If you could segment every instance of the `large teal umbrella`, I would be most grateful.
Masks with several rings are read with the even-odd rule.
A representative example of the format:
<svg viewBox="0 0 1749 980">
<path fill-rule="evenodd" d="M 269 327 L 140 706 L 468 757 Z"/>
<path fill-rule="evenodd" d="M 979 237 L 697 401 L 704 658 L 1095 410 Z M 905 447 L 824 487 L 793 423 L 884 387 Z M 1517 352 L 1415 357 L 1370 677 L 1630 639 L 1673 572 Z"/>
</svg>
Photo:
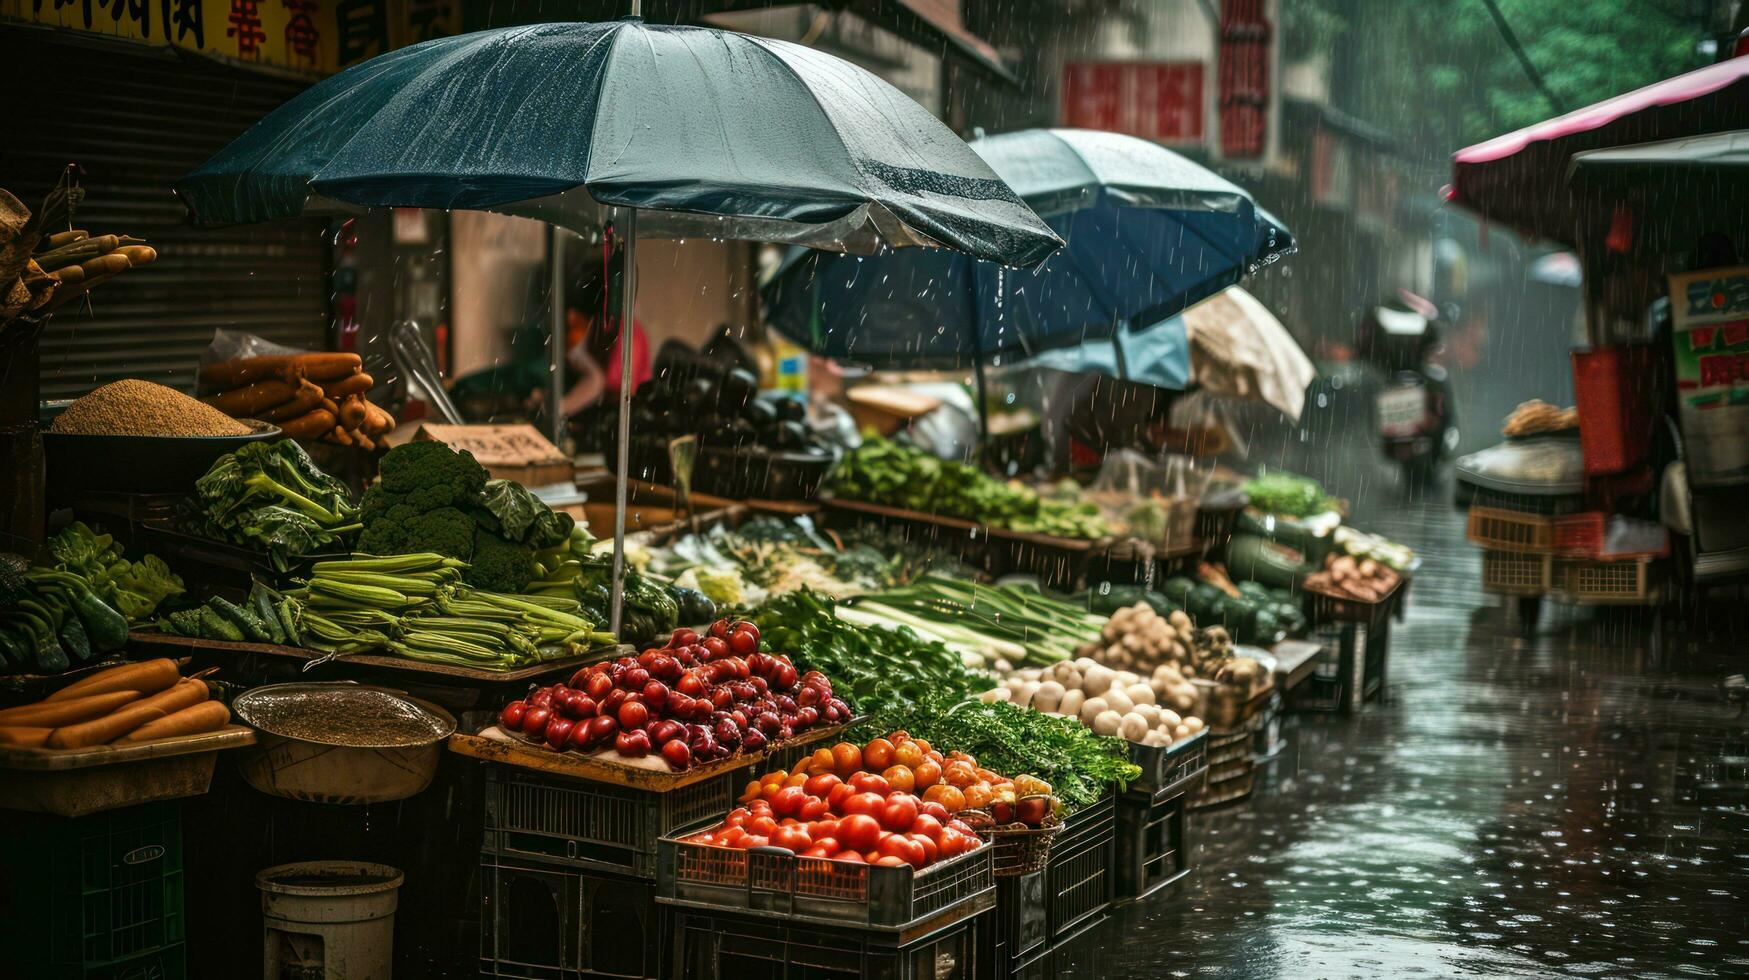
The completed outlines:
<svg viewBox="0 0 1749 980">
<path fill-rule="evenodd" d="M 601 226 L 604 205 L 616 208 L 615 233 L 627 245 L 622 309 L 633 306 L 637 234 L 765 240 L 857 253 L 908 246 L 942 246 L 1001 263 L 1035 264 L 1061 244 L 1053 232 L 952 132 L 908 97 L 855 65 L 799 45 L 709 28 L 651 25 L 635 17 L 609 24 L 561 23 L 493 30 L 425 42 L 372 59 L 320 82 L 274 111 L 175 186 L 198 224 L 225 224 L 381 206 L 490 210 L 539 218 L 587 231 Z M 619 623 L 630 385 L 621 385 L 613 627 Z M 622 377 L 631 378 L 631 343 L 623 343 Z"/>
</svg>

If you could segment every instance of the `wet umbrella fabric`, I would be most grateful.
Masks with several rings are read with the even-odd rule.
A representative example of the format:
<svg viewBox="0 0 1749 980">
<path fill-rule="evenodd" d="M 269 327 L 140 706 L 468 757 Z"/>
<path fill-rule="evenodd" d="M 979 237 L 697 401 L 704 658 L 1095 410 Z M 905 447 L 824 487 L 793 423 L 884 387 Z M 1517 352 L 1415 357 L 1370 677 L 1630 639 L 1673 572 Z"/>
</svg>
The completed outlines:
<svg viewBox="0 0 1749 980">
<path fill-rule="evenodd" d="M 383 206 L 489 210 L 535 217 L 583 230 L 600 226 L 600 205 L 638 207 L 644 235 L 776 241 L 867 253 L 884 246 L 945 246 L 998 262 L 1033 265 L 1061 244 L 1047 226 L 951 131 L 904 94 L 850 63 L 798 45 L 708 28 L 646 24 L 634 18 L 608 23 L 560 23 L 492 30 L 430 41 L 385 54 L 325 80 L 280 107 L 176 185 L 198 224 L 218 225 Z"/>
<path fill-rule="evenodd" d="M 938 251 L 885 252 L 863 260 L 792 251 L 765 291 L 773 323 L 790 338 L 823 356 L 880 367 L 951 367 L 1106 339 L 1126 323 L 1156 323 L 1217 292 L 1294 249 L 1291 234 L 1239 187 L 1175 153 L 1130 136 L 1083 130 L 1033 130 L 974 140 L 971 145 L 1068 243 L 1035 270 L 1013 270 Z"/>
</svg>

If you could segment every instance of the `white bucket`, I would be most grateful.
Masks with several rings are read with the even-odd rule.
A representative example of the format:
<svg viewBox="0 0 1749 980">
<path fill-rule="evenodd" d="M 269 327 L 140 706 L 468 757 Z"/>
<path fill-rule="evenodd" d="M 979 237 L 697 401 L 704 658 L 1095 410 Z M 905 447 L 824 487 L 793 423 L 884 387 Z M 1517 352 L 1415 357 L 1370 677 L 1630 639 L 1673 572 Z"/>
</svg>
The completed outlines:
<svg viewBox="0 0 1749 980">
<path fill-rule="evenodd" d="M 262 893 L 265 980 L 276 980 L 288 976 L 327 980 L 388 980 L 392 977 L 394 916 L 403 873 L 383 864 L 345 861 L 314 861 L 281 865 L 259 872 L 255 880 Z"/>
</svg>

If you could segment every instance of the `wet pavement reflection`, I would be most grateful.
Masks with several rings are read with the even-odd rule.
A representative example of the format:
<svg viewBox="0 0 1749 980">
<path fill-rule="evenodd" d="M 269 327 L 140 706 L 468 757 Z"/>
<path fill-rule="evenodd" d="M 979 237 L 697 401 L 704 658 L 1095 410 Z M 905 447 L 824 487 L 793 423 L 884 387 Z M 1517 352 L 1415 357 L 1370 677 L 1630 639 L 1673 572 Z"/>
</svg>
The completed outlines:
<svg viewBox="0 0 1749 980">
<path fill-rule="evenodd" d="M 1360 524 L 1409 544 L 1425 557 L 1406 622 L 1395 625 L 1388 697 L 1351 716 L 1297 715 L 1288 720 L 1286 749 L 1259 770 L 1258 790 L 1249 802 L 1193 816 L 1194 870 L 1172 889 L 1115 912 L 1066 975 L 1113 977 L 1414 977 L 1465 976 L 1700 977 L 1749 976 L 1749 809 L 1744 809 L 1744 723 L 1722 699 L 1718 681 L 1733 671 L 1726 644 L 1653 657 L 1647 614 L 1550 608 L 1536 637 L 1522 640 L 1500 600 L 1480 593 L 1478 551 L 1463 540 L 1463 514 L 1438 503 L 1369 505 Z"/>
</svg>

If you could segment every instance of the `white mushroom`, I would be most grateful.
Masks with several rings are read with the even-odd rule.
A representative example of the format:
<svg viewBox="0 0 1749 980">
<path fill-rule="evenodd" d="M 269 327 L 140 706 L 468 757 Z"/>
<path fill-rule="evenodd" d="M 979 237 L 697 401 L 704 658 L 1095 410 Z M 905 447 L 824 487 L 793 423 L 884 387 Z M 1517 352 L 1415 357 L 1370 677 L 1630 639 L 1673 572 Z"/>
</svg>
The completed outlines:
<svg viewBox="0 0 1749 980">
<path fill-rule="evenodd" d="M 1093 697 L 1085 700 L 1080 708 L 1079 717 L 1082 722 L 1090 727 L 1097 716 L 1108 710 L 1108 705 L 1103 698 Z"/>
<path fill-rule="evenodd" d="M 1065 691 L 1056 710 L 1057 714 L 1078 718 L 1085 699 L 1084 693 L 1078 689 L 1071 688 Z"/>
<path fill-rule="evenodd" d="M 1132 713 L 1121 716 L 1119 735 L 1129 741 L 1141 741 L 1149 731 L 1149 727 L 1144 719 L 1139 715 Z"/>
<path fill-rule="evenodd" d="M 1056 711 L 1065 692 L 1064 686 L 1053 680 L 1040 683 L 1031 700 L 1031 706 L 1040 711 L 1047 712 L 1052 712 Z"/>
<path fill-rule="evenodd" d="M 1098 713 L 1094 718 L 1090 726 L 1097 735 L 1115 736 L 1119 734 L 1122 717 L 1117 711 L 1105 710 Z"/>
</svg>

